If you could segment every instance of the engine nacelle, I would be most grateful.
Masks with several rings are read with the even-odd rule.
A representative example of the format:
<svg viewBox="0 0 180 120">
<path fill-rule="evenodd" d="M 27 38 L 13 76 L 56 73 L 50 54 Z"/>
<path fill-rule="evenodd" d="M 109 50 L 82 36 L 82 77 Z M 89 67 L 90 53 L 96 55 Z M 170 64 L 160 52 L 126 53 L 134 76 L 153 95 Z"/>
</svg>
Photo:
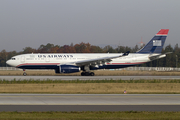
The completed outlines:
<svg viewBox="0 0 180 120">
<path fill-rule="evenodd" d="M 79 66 L 69 65 L 61 65 L 56 67 L 58 68 L 56 70 L 55 68 L 55 73 L 70 73 L 79 72 L 81 70 Z"/>
</svg>

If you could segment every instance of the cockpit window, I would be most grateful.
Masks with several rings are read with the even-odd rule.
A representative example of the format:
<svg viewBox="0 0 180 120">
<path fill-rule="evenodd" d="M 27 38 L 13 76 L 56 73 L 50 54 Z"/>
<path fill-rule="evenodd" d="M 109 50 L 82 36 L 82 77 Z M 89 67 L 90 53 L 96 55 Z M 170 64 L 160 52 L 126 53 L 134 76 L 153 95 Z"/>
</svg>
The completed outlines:
<svg viewBox="0 0 180 120">
<path fill-rule="evenodd" d="M 11 58 L 11 60 L 16 60 L 16 58 Z"/>
</svg>

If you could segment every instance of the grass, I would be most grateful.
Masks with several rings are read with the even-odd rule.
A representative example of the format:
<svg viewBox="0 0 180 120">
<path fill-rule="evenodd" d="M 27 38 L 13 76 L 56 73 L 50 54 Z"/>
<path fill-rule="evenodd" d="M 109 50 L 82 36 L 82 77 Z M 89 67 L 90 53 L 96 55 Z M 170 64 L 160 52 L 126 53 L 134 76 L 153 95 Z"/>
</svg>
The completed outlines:
<svg viewBox="0 0 180 120">
<path fill-rule="evenodd" d="M 179 94 L 180 92 L 180 80 L 66 80 L 41 80 L 15 80 L 11 81 L 5 80 L 0 80 L 0 93 L 49 93 L 70 94 L 123 94 L 124 90 L 126 90 L 127 94 Z"/>
<path fill-rule="evenodd" d="M 0 93 L 50 93 L 77 94 L 81 93 L 82 94 L 115 94 L 115 93 L 119 94 L 123 93 L 124 90 L 126 90 L 128 94 L 134 94 L 132 93 L 139 94 L 143 93 L 147 94 L 152 93 L 157 94 L 161 93 L 162 94 L 166 93 L 173 94 L 179 94 L 180 92 L 180 80 L 142 80 L 144 79 L 138 80 L 66 80 L 68 81 L 60 80 L 49 80 L 51 79 L 43 80 L 18 80 L 15 79 L 11 81 L 5 80 L 0 80 Z M 144 71 L 123 71 L 125 70 L 117 71 L 108 71 L 104 70 L 106 71 L 96 71 L 98 76 L 99 75 L 120 75 L 118 74 L 125 75 L 180 75 L 180 72 L 166 72 Z M 52 71 L 27 71 L 28 74 L 33 75 L 57 75 Z M 23 72 L 21 71 L 0 71 L 1 75 L 7 74 L 11 75 L 16 74 L 14 75 L 18 75 Z M 81 73 L 75 73 L 73 74 L 67 74 L 70 75 L 77 75 Z"/>
<path fill-rule="evenodd" d="M 171 72 L 166 72 L 150 71 L 134 71 L 118 70 L 111 71 L 109 70 L 96 70 L 98 71 L 94 71 L 96 76 L 152 76 L 150 75 L 155 76 L 179 76 L 180 74 L 180 72 L 170 71 Z M 81 72 L 76 73 L 64 74 L 57 74 L 53 71 L 55 70 L 47 70 L 49 71 L 43 70 L 38 71 L 36 70 L 28 70 L 26 71 L 27 75 L 40 76 L 80 76 L 81 74 Z M 16 75 L 18 76 L 23 74 L 23 71 L 0 71 L 0 75 L 2 76 L 3 75 L 8 75 L 12 76 Z"/>
<path fill-rule="evenodd" d="M 171 119 L 172 120 L 176 120 L 180 119 L 180 112 L 139 112 L 135 111 L 119 112 L 102 112 L 104 111 L 94 112 L 88 111 L 86 112 L 0 112 L 0 119 L 5 120 L 153 120 L 167 120 Z"/>
<path fill-rule="evenodd" d="M 72 81 L 54 80 L 56 81 L 50 80 L 45 81 L 47 80 L 40 81 L 32 80 L 28 81 L 28 80 L 19 81 L 13 80 L 15 81 L 9 81 L 4 80 L 0 81 L 0 93 L 49 93 L 70 94 L 123 94 L 124 90 L 126 90 L 127 94 L 179 94 L 180 92 L 180 80 L 129 80 L 125 81 L 121 80 L 92 80 L 84 81 L 78 80 Z"/>
<path fill-rule="evenodd" d="M 167 80 L 163 80 L 159 79 L 149 80 L 142 79 L 138 80 L 120 80 L 122 79 L 118 80 L 77 80 L 79 79 L 75 80 L 49 80 L 51 79 L 43 80 L 36 80 L 32 79 L 28 80 L 24 79 L 25 80 L 17 80 L 15 79 L 10 81 L 8 80 L 4 80 L 0 79 L 0 84 L 41 84 L 56 83 L 180 83 L 180 79 L 171 80 L 173 79 Z"/>
</svg>

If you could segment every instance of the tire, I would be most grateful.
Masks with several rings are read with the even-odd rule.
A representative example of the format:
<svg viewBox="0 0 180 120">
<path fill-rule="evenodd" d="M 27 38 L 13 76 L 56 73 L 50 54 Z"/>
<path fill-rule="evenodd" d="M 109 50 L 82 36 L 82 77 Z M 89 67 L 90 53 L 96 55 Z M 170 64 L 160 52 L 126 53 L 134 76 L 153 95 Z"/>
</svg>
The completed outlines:
<svg viewBox="0 0 180 120">
<path fill-rule="evenodd" d="M 94 76 L 94 72 L 92 72 L 91 71 L 90 76 Z"/>
<path fill-rule="evenodd" d="M 83 72 L 82 71 L 81 76 L 85 76 L 85 73 Z"/>
<path fill-rule="evenodd" d="M 25 72 L 24 71 L 23 76 L 26 76 L 28 74 Z"/>
<path fill-rule="evenodd" d="M 85 76 L 89 76 L 90 75 L 89 72 L 85 72 Z"/>
</svg>

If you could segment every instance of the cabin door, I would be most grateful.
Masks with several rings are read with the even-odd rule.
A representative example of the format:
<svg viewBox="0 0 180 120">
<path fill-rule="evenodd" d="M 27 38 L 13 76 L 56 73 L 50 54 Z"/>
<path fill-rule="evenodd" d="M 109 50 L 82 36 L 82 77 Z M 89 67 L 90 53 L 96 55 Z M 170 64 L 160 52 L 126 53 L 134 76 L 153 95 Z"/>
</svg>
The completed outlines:
<svg viewBox="0 0 180 120">
<path fill-rule="evenodd" d="M 136 56 L 132 56 L 133 58 L 132 57 L 132 62 L 136 62 L 137 61 L 137 57 Z"/>
<path fill-rule="evenodd" d="M 21 62 L 24 63 L 25 61 L 25 56 L 22 56 L 21 58 Z"/>
</svg>

